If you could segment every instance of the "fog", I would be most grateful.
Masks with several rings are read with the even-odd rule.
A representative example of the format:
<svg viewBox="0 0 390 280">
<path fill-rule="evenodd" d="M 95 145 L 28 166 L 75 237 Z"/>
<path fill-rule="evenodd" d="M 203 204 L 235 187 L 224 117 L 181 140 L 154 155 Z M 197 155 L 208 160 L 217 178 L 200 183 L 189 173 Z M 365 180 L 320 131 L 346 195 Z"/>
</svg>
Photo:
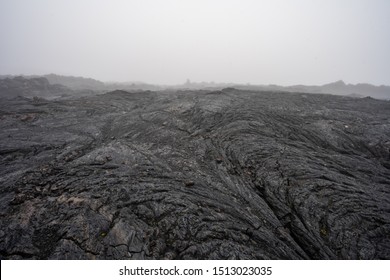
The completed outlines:
<svg viewBox="0 0 390 280">
<path fill-rule="evenodd" d="M 341 79 L 349 83 L 365 82 L 390 85 L 390 15 L 390 0 L 331 0 L 327 1 L 307 0 L 286 1 L 232 0 L 168 0 L 162 1 L 142 0 L 138 1 L 54 0 L 23 1 L 19 0 L 0 0 L 0 74 L 57 74 L 90 77 L 104 81 L 140 81 L 159 84 L 178 84 L 187 80 L 263 84 L 322 84 Z"/>
</svg>

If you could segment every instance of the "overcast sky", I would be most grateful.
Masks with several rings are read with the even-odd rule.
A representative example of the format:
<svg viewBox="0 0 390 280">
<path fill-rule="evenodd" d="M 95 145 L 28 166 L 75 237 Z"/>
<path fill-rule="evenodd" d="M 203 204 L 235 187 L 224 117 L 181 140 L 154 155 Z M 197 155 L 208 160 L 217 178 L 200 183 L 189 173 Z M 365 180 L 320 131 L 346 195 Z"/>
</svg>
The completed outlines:
<svg viewBox="0 0 390 280">
<path fill-rule="evenodd" d="M 298 84 L 322 84 L 341 79 L 348 83 L 364 82 L 390 85 L 390 0 L 195 0 L 24 0 L 0 0 L 0 74 L 42 74 L 53 73 L 96 78 L 103 81 L 141 81 L 160 84 L 181 84 L 188 78 L 195 82 L 205 81 L 287 85 Z"/>
</svg>

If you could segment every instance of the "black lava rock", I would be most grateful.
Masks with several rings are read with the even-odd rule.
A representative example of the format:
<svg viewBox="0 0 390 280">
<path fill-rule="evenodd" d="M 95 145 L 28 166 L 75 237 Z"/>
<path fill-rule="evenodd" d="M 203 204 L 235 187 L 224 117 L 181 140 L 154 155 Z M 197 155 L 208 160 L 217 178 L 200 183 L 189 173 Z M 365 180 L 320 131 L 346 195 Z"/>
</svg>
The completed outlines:
<svg viewBox="0 0 390 280">
<path fill-rule="evenodd" d="M 6 96 L 0 103 L 0 259 L 390 259 L 390 102 L 371 99 L 358 99 L 338 96 L 274 92 L 241 91 L 230 88 L 219 92 L 197 91 L 163 92 L 132 92 L 119 91 L 86 97 L 43 101 Z M 42 79 L 35 87 L 50 87 Z M 7 82 L 26 84 L 24 80 Z"/>
</svg>

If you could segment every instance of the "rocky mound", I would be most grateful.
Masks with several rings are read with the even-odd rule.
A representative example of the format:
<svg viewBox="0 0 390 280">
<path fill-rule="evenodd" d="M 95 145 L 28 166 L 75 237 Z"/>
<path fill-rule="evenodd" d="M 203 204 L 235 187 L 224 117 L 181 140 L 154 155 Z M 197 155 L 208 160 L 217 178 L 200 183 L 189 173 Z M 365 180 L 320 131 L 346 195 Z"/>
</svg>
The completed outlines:
<svg viewBox="0 0 390 280">
<path fill-rule="evenodd" d="M 118 91 L 102 95 L 71 100 L 36 102 L 26 99 L 1 100 L 0 107 L 0 258 L 8 259 L 390 259 L 390 103 L 369 98 L 357 99 L 346 97 L 273 92 L 239 91 L 232 88 L 220 91 L 132 92 Z"/>
<path fill-rule="evenodd" d="M 70 94 L 71 90 L 64 86 L 57 84 L 50 84 L 46 78 L 41 77 L 33 78 L 28 79 L 20 76 L 19 77 L 0 79 L 0 98 L 14 98 L 20 96 L 29 98 L 38 97 L 52 99 L 58 97 L 62 95 Z"/>
</svg>

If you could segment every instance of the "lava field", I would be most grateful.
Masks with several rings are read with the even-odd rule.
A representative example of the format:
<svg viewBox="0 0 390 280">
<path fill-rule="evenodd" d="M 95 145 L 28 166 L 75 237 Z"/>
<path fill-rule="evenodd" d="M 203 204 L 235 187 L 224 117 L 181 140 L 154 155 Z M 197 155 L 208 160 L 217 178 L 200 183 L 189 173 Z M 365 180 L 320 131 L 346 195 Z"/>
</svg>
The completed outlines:
<svg viewBox="0 0 390 280">
<path fill-rule="evenodd" d="M 0 259 L 390 259 L 390 102 L 371 98 L 356 98 L 318 94 L 239 90 L 227 88 L 222 90 L 142 91 L 136 92 L 114 91 L 103 94 L 54 100 L 41 98 L 9 97 L 0 99 Z"/>
</svg>

